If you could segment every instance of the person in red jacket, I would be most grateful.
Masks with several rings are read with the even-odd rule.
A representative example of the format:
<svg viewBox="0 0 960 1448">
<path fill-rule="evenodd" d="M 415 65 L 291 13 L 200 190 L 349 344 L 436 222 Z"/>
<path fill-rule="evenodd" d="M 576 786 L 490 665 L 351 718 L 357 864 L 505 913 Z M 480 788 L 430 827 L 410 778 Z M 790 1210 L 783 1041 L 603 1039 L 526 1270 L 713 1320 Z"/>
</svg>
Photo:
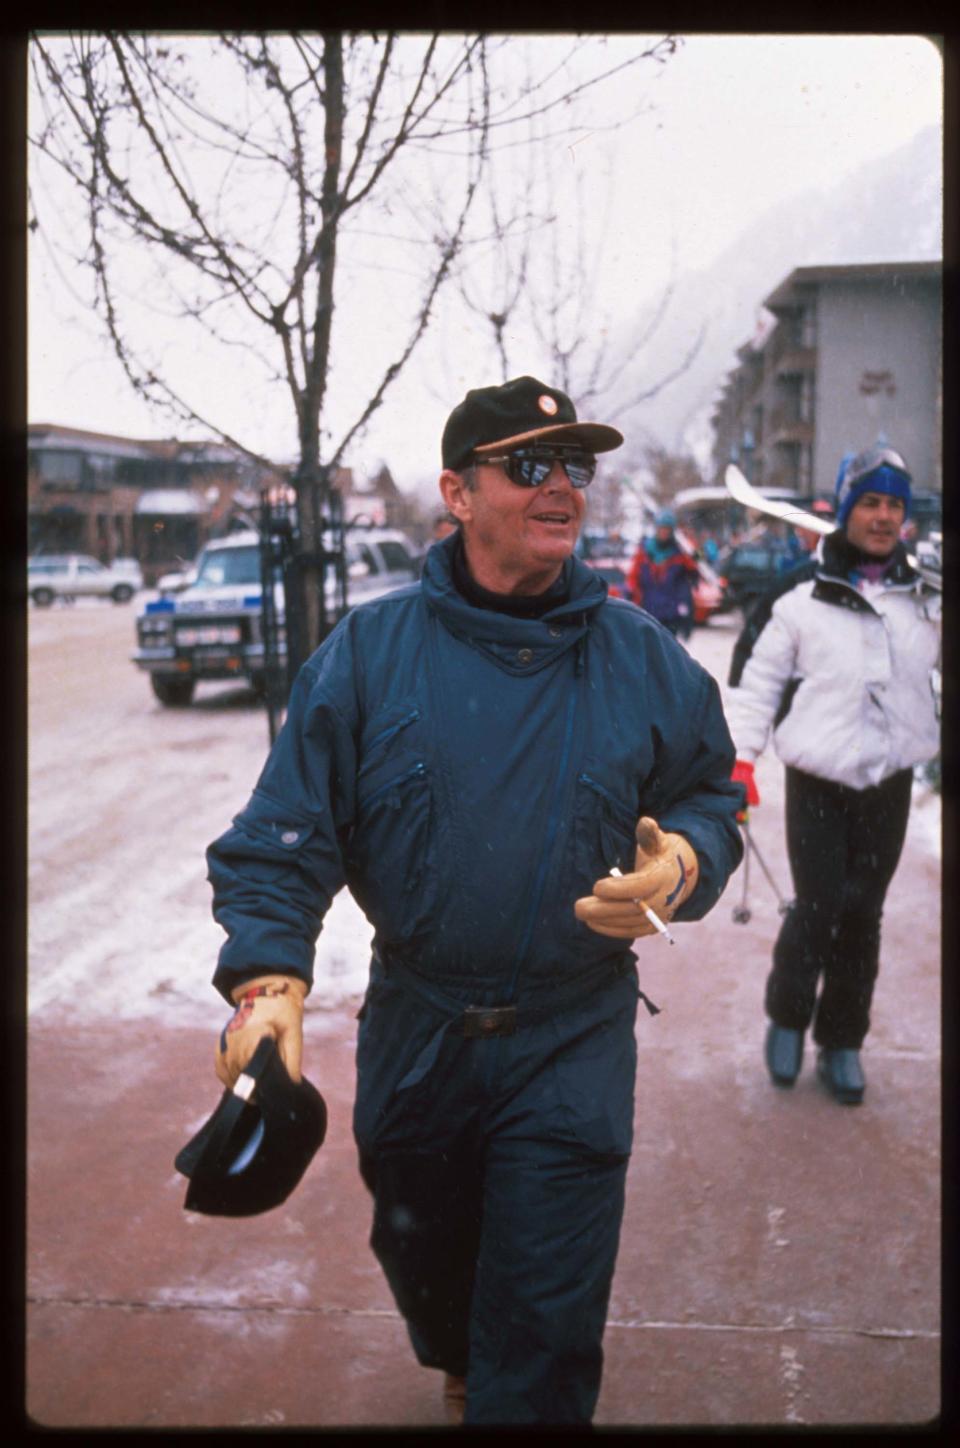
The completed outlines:
<svg viewBox="0 0 960 1448">
<path fill-rule="evenodd" d="M 694 556 L 682 549 L 675 535 L 676 517 L 672 511 L 664 510 L 657 514 L 655 536 L 643 541 L 637 549 L 628 576 L 629 597 L 666 627 L 674 636 L 686 641 L 692 633 L 694 618 L 693 592 L 697 576 L 697 564 Z"/>
</svg>

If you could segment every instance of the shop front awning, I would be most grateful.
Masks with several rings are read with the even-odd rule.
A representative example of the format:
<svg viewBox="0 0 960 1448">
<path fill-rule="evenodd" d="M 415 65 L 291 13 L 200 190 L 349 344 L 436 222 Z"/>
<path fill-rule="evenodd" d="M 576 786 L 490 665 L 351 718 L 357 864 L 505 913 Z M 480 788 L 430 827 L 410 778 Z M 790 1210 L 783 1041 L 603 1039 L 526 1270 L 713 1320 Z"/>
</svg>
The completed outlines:
<svg viewBox="0 0 960 1448">
<path fill-rule="evenodd" d="M 137 501 L 134 512 L 139 515 L 162 516 L 200 516 L 207 510 L 203 500 L 187 490 L 175 489 L 154 489 L 145 491 Z"/>
</svg>

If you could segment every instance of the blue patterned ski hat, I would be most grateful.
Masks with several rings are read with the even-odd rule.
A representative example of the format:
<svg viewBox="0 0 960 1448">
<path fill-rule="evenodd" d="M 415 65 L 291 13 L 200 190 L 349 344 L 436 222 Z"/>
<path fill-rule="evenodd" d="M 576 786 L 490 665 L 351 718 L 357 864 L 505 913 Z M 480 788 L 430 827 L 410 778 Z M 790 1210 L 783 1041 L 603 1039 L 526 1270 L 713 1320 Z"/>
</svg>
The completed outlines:
<svg viewBox="0 0 960 1448">
<path fill-rule="evenodd" d="M 855 503 L 866 492 L 890 494 L 903 498 L 906 515 L 909 511 L 911 496 L 911 477 L 901 456 L 890 447 L 875 445 L 856 454 L 847 454 L 841 462 L 836 483 L 836 520 L 839 528 L 843 528 Z"/>
</svg>

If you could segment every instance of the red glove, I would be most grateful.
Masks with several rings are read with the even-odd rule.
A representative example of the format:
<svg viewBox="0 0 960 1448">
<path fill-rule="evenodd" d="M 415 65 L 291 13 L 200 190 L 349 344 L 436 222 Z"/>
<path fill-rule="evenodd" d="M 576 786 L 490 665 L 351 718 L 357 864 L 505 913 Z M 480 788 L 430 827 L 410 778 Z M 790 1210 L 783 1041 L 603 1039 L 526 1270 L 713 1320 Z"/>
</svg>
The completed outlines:
<svg viewBox="0 0 960 1448">
<path fill-rule="evenodd" d="M 731 776 L 732 781 L 741 784 L 746 788 L 746 807 L 759 805 L 760 799 L 756 784 L 753 763 L 738 759 L 735 763 Z M 747 807 L 737 814 L 738 822 L 744 823 L 747 818 Z"/>
</svg>

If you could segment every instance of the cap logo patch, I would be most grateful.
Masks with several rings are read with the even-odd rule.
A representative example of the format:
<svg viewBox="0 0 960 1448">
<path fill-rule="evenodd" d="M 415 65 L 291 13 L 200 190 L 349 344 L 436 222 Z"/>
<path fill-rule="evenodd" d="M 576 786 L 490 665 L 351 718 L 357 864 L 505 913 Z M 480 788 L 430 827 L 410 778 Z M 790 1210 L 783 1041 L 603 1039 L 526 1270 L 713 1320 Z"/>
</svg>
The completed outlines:
<svg viewBox="0 0 960 1448">
<path fill-rule="evenodd" d="M 538 399 L 538 405 L 541 411 L 548 415 L 555 415 L 558 410 L 558 405 L 555 399 L 549 395 L 543 394 Z"/>
</svg>

